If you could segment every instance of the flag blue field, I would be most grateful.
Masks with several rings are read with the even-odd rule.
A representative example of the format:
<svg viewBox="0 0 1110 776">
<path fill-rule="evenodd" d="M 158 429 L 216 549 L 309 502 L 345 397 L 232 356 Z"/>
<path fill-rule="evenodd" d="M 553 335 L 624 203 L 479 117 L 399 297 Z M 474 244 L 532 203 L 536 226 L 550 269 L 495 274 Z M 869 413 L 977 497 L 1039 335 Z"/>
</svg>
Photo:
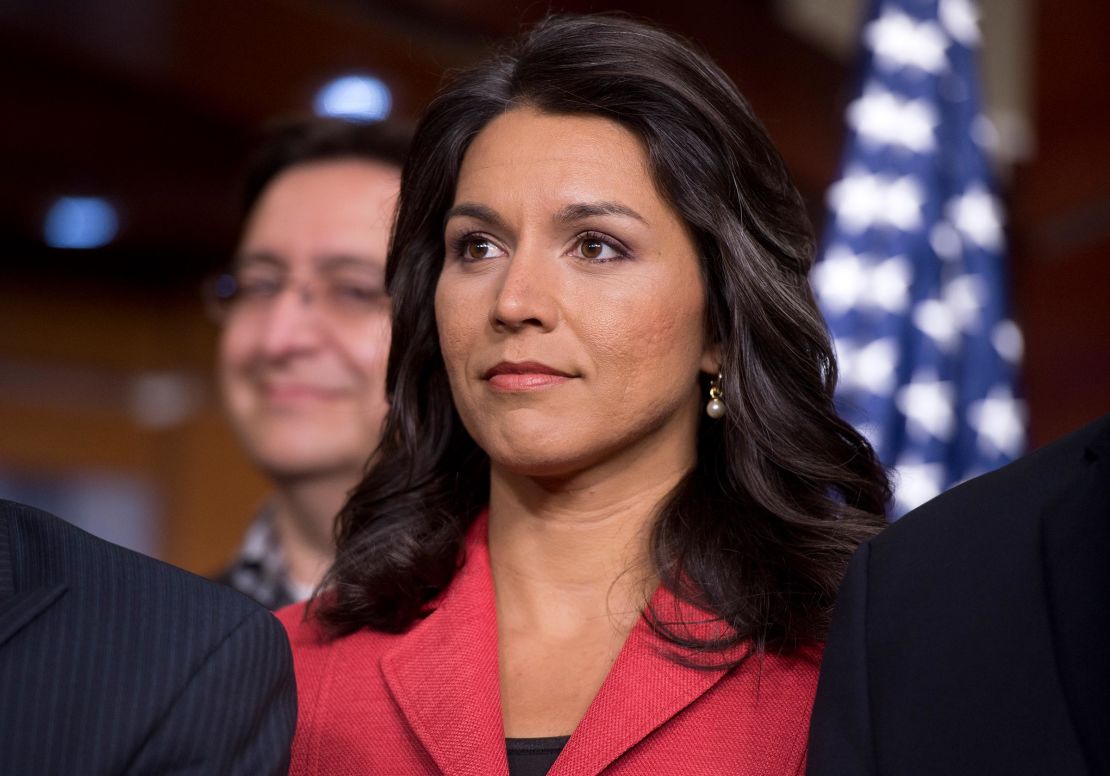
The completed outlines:
<svg viewBox="0 0 1110 776">
<path fill-rule="evenodd" d="M 980 37 L 976 5 L 970 0 L 883 0 L 874 3 L 862 30 L 861 87 L 847 111 L 848 139 L 840 177 L 828 193 L 829 216 L 820 259 L 811 279 L 835 342 L 840 369 L 837 406 L 872 442 L 884 463 L 895 469 L 896 517 L 954 484 L 1007 463 L 1024 452 L 1025 406 L 1014 394 L 1022 347 L 1020 331 L 1007 314 L 1003 211 L 993 186 L 987 151 L 993 129 L 982 112 L 976 57 Z"/>
</svg>

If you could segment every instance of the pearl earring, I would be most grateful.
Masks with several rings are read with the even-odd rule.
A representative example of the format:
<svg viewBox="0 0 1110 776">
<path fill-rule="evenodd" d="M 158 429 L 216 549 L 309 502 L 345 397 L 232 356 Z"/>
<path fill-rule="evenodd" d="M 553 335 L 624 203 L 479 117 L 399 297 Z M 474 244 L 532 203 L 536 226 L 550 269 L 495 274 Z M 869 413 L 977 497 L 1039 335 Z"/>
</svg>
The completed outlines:
<svg viewBox="0 0 1110 776">
<path fill-rule="evenodd" d="M 709 391 L 709 400 L 706 406 L 706 412 L 708 416 L 714 419 L 719 419 L 725 415 L 726 411 L 726 406 L 721 399 L 722 395 L 720 384 L 723 375 L 719 372 L 717 378 L 711 381 Z"/>
</svg>

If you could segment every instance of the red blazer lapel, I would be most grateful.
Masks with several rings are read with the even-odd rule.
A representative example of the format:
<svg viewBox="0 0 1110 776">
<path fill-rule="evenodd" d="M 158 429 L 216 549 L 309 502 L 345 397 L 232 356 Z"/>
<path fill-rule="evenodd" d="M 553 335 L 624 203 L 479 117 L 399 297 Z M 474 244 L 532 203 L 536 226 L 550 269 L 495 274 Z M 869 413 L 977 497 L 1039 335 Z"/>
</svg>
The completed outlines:
<svg viewBox="0 0 1110 776">
<path fill-rule="evenodd" d="M 382 659 L 382 669 L 387 686 L 414 732 L 444 774 L 463 776 L 496 776 L 508 773 L 499 686 L 496 610 L 486 541 L 488 521 L 483 513 L 469 531 L 465 561 L 435 611 L 403 637 Z"/>
<path fill-rule="evenodd" d="M 600 773 L 625 752 L 684 709 L 715 685 L 729 672 L 725 669 L 708 669 L 685 667 L 669 657 L 680 650 L 657 634 L 643 616 L 634 627 L 602 686 L 548 776 L 581 776 Z M 704 636 L 720 634 L 713 615 L 681 601 L 661 586 L 653 596 L 652 607 L 659 619 L 668 623 L 686 623 L 690 627 L 678 633 L 693 633 Z M 747 644 L 723 653 L 713 663 L 737 661 L 750 649 Z"/>
<path fill-rule="evenodd" d="M 466 560 L 434 612 L 405 635 L 380 661 L 386 685 L 415 735 L 443 772 L 451 776 L 508 776 L 500 697 L 496 610 L 487 544 L 488 523 L 484 513 L 468 532 Z M 580 776 L 600 773 L 619 757 L 695 701 L 729 673 L 724 669 L 702 669 L 683 666 L 669 656 L 679 650 L 657 634 L 643 617 L 635 625 L 595 699 L 550 772 L 550 776 Z M 666 589 L 658 588 L 651 605 L 659 621 L 687 624 L 686 632 L 708 637 L 719 631 L 712 614 L 680 601 Z M 721 655 L 719 663 L 741 659 L 750 647 L 743 645 Z"/>
</svg>

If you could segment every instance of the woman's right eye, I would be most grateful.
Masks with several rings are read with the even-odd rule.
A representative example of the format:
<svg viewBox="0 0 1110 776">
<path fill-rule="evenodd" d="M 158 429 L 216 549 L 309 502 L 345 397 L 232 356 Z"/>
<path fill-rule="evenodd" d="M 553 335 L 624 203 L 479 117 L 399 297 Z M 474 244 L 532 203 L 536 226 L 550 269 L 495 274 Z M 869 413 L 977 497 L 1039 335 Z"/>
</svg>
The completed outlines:
<svg viewBox="0 0 1110 776">
<path fill-rule="evenodd" d="M 489 238 L 479 235 L 471 235 L 460 238 L 457 253 L 463 261 L 476 261 L 503 256 L 504 252 Z"/>
</svg>

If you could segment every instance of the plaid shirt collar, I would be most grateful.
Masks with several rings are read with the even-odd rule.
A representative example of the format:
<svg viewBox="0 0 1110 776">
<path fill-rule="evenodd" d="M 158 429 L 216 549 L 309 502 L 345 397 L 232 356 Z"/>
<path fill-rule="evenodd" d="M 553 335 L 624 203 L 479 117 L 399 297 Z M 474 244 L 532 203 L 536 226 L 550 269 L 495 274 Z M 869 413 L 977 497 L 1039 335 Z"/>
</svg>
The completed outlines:
<svg viewBox="0 0 1110 776">
<path fill-rule="evenodd" d="M 227 571 L 225 577 L 230 586 L 250 597 L 266 608 L 273 610 L 308 598 L 312 592 L 311 586 L 300 585 L 290 577 L 274 522 L 274 507 L 268 504 L 259 513 L 248 528 L 235 560 Z"/>
</svg>

